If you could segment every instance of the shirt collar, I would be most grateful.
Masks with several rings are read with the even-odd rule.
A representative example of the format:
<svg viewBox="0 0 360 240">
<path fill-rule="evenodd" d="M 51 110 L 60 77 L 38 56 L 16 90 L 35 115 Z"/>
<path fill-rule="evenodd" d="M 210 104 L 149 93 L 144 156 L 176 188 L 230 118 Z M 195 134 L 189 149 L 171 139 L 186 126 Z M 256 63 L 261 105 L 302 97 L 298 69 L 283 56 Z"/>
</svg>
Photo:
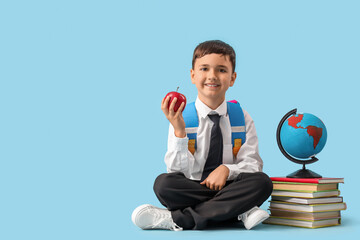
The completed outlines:
<svg viewBox="0 0 360 240">
<path fill-rule="evenodd" d="M 206 105 L 197 97 L 195 104 L 199 117 L 204 118 L 205 118 L 210 114 L 218 114 L 221 116 L 226 114 L 227 112 L 227 105 L 225 99 L 224 101 L 217 109 L 213 110 Z"/>
</svg>

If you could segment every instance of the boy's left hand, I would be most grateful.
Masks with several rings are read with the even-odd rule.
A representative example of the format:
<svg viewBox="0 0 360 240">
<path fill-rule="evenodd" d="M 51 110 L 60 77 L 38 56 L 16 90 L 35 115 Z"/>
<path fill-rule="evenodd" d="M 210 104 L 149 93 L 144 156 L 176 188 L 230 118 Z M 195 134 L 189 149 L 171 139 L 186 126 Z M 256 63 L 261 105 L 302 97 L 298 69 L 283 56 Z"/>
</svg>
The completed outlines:
<svg viewBox="0 0 360 240">
<path fill-rule="evenodd" d="M 204 181 L 199 184 L 203 185 L 207 185 L 205 186 L 212 190 L 220 190 L 225 186 L 227 178 L 228 178 L 229 174 L 229 170 L 226 166 L 222 165 L 221 165 L 212 171 Z"/>
</svg>

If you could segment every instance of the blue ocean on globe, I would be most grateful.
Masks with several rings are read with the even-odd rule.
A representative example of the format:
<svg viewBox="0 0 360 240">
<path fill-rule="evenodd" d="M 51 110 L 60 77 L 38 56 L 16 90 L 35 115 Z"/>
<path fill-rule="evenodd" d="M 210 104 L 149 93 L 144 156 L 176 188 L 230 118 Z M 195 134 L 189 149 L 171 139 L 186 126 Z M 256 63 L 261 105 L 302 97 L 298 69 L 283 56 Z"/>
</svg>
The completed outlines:
<svg viewBox="0 0 360 240">
<path fill-rule="evenodd" d="M 283 124 L 280 131 L 280 140 L 283 147 L 287 153 L 296 158 L 305 159 L 312 157 L 321 152 L 325 145 L 327 138 L 327 133 L 326 128 L 323 122 L 317 117 L 312 114 L 307 113 L 303 113 L 290 116 Z"/>
</svg>

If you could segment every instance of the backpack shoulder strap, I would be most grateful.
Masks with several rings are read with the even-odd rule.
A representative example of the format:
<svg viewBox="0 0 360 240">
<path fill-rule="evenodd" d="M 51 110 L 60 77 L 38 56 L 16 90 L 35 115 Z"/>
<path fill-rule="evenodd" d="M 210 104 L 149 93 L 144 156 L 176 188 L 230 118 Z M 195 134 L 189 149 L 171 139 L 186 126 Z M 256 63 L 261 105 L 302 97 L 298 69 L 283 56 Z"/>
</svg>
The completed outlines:
<svg viewBox="0 0 360 240">
<path fill-rule="evenodd" d="M 227 110 L 229 117 L 231 127 L 232 135 L 233 153 L 235 157 L 243 144 L 245 143 L 246 139 L 246 135 L 245 120 L 243 111 L 240 105 L 236 100 L 232 100 L 232 101 L 227 102 Z"/>
<path fill-rule="evenodd" d="M 194 102 L 187 104 L 182 114 L 185 122 L 185 128 L 187 135 L 189 139 L 188 146 L 189 151 L 193 154 L 195 153 L 196 147 L 197 132 L 199 124 L 198 116 L 196 111 L 195 102 Z"/>
</svg>

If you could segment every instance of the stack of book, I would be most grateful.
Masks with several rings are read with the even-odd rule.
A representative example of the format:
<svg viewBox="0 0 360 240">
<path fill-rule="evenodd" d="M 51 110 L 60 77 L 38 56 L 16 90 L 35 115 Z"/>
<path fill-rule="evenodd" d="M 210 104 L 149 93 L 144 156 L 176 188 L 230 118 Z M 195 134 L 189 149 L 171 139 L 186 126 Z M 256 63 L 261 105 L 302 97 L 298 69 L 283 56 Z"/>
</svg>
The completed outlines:
<svg viewBox="0 0 360 240">
<path fill-rule="evenodd" d="M 306 179 L 277 177 L 271 177 L 273 184 L 273 190 L 271 197 L 269 210 L 270 210 L 270 217 L 264 223 L 269 224 L 284 225 L 309 228 L 315 228 L 339 225 L 341 222 L 341 215 L 340 211 L 346 209 L 346 205 L 343 201 L 343 197 L 340 196 L 340 192 L 338 187 L 339 183 L 344 183 L 344 178 L 310 178 Z"/>
</svg>

